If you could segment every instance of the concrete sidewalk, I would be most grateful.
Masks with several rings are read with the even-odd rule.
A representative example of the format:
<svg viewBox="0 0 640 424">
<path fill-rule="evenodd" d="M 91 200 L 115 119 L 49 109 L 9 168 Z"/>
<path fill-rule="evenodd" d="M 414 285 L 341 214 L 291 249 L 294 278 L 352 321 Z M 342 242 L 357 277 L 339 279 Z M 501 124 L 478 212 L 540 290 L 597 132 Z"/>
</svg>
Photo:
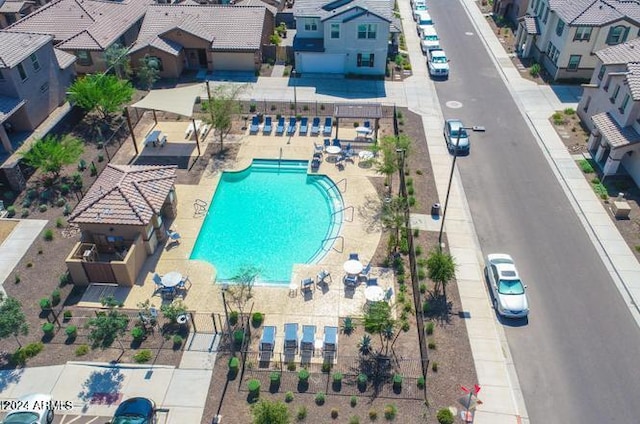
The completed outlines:
<svg viewBox="0 0 640 424">
<path fill-rule="evenodd" d="M 24 219 L 20 220 L 14 219 L 10 220 L 19 222 L 16 226 L 0 246 L 0 289 L 5 280 L 8 278 L 32 244 L 36 237 L 37 237 L 48 222 L 47 220 Z"/>
</svg>

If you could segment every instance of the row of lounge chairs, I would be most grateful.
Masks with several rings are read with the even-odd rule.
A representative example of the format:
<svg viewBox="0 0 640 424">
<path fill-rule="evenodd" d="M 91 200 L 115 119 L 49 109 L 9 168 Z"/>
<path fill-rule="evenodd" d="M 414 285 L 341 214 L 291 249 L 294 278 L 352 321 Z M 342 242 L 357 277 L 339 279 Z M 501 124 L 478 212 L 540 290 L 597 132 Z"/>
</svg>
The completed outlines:
<svg viewBox="0 0 640 424">
<path fill-rule="evenodd" d="M 294 135 L 297 130 L 300 136 L 309 134 L 309 118 L 305 117 L 300 118 L 299 132 L 298 130 L 298 122 L 295 117 L 290 117 L 287 125 L 284 117 L 280 117 L 276 122 L 275 135 L 284 135 L 286 129 L 286 135 Z M 324 125 L 321 129 L 319 117 L 314 117 L 311 123 L 310 132 L 311 136 L 318 136 L 322 132 L 322 136 L 330 136 L 332 132 L 333 121 L 331 117 L 325 117 Z M 271 116 L 266 116 L 262 130 L 264 135 L 270 135 L 273 130 L 273 121 Z M 250 134 L 258 134 L 260 130 L 260 121 L 258 116 L 253 116 L 249 129 Z"/>
<path fill-rule="evenodd" d="M 316 325 L 302 325 L 302 337 L 299 338 L 299 323 L 286 323 L 284 326 L 284 351 L 285 355 L 291 355 L 299 352 L 303 355 L 314 355 L 316 346 Z M 325 326 L 322 348 L 323 355 L 336 355 L 338 348 L 338 328 L 331 326 Z M 275 348 L 275 341 L 277 330 L 276 326 L 264 326 L 259 348 L 263 354 L 267 353 L 270 358 Z"/>
</svg>

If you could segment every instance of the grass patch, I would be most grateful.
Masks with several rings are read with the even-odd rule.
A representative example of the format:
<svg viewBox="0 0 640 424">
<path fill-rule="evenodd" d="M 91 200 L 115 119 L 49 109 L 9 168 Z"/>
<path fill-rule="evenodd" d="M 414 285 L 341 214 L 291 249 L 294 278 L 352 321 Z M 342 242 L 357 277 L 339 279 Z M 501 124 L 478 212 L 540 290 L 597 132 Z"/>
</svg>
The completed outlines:
<svg viewBox="0 0 640 424">
<path fill-rule="evenodd" d="M 578 165 L 582 171 L 583 172 L 587 174 L 593 173 L 595 172 L 593 167 L 590 161 L 586 159 L 580 159 L 582 160 L 578 160 Z"/>
</svg>

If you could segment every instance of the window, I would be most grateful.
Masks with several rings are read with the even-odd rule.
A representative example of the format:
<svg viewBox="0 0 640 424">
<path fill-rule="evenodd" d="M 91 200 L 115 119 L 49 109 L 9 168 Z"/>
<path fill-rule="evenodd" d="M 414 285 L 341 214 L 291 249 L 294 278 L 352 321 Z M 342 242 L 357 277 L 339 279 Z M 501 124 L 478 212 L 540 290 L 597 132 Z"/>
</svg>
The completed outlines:
<svg viewBox="0 0 640 424">
<path fill-rule="evenodd" d="M 549 42 L 546 53 L 553 63 L 556 64 L 559 56 L 559 50 L 550 42 Z"/>
<path fill-rule="evenodd" d="M 543 22 L 546 24 L 547 22 L 550 10 L 550 7 L 548 7 L 547 9 L 546 7 L 545 13 L 543 18 Z"/>
<path fill-rule="evenodd" d="M 357 56 L 357 66 L 360 67 L 373 67 L 374 65 L 374 54 L 363 54 L 359 53 Z"/>
<path fill-rule="evenodd" d="M 568 63 L 567 70 L 575 71 L 578 69 L 581 59 L 581 55 L 570 55 L 569 61 Z"/>
<path fill-rule="evenodd" d="M 581 26 L 576 28 L 576 31 L 574 37 L 574 41 L 589 41 L 590 39 L 591 34 L 592 30 L 592 27 L 587 27 Z"/>
<path fill-rule="evenodd" d="M 35 53 L 33 54 L 31 54 L 30 57 L 32 64 L 33 68 L 35 71 L 39 71 L 40 69 L 40 67 L 38 59 Z"/>
<path fill-rule="evenodd" d="M 629 102 L 630 97 L 629 94 L 625 94 L 625 96 L 619 110 L 620 113 L 624 113 L 625 110 Z"/>
<path fill-rule="evenodd" d="M 542 1 L 539 1 L 538 3 L 537 1 L 534 9 L 534 15 L 538 15 L 538 11 L 539 7 L 540 6 L 542 5 Z"/>
<path fill-rule="evenodd" d="M 616 45 L 621 43 L 625 41 L 629 30 L 629 28 L 620 25 L 615 27 L 610 28 L 609 33 L 607 37 L 606 44 L 611 45 Z"/>
<path fill-rule="evenodd" d="M 90 66 L 92 63 L 91 57 L 89 52 L 85 50 L 80 50 L 76 52 L 77 61 L 79 65 L 84 66 Z"/>
<path fill-rule="evenodd" d="M 17 67 L 21 80 L 23 81 L 27 79 L 27 75 L 23 66 L 22 67 L 22 63 L 21 63 L 17 65 Z"/>
<path fill-rule="evenodd" d="M 544 5 L 543 3 L 542 6 L 540 10 L 540 12 L 537 16 L 538 18 L 542 18 L 543 15 L 545 11 L 546 7 L 545 3 Z"/>
<path fill-rule="evenodd" d="M 330 26 L 330 38 L 333 39 L 339 39 L 340 37 L 340 24 L 338 23 L 332 23 Z"/>
<path fill-rule="evenodd" d="M 611 103 L 615 103 L 617 97 L 621 86 L 617 85 L 612 96 L 610 99 L 609 99 Z"/>
<path fill-rule="evenodd" d="M 305 21 L 305 26 L 304 24 L 305 31 L 317 31 L 318 29 L 318 23 L 317 19 L 313 18 L 306 18 Z"/>
<path fill-rule="evenodd" d="M 376 35 L 377 25 L 375 24 L 360 24 L 357 28 L 358 32 L 357 37 L 359 39 L 376 39 Z"/>
<path fill-rule="evenodd" d="M 50 83 L 46 82 L 40 86 L 40 92 L 44 94 L 45 93 L 49 90 L 49 84 Z"/>
<path fill-rule="evenodd" d="M 563 21 L 559 19 L 557 25 L 556 29 L 556 33 L 558 36 L 562 36 L 562 35 L 564 28 L 565 25 Z"/>
<path fill-rule="evenodd" d="M 603 77 L 606 71 L 606 66 L 602 65 L 600 68 L 600 69 L 597 76 L 598 80 L 602 80 Z"/>
<path fill-rule="evenodd" d="M 537 6 L 537 1 L 539 0 L 534 0 L 531 4 L 531 10 L 533 11 L 535 10 Z"/>
</svg>

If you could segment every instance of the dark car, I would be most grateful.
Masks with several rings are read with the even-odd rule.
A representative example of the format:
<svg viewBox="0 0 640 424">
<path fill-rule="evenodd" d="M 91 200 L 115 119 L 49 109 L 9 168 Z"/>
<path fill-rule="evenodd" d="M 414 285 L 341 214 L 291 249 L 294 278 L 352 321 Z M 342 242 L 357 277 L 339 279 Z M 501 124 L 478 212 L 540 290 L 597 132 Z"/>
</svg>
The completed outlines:
<svg viewBox="0 0 640 424">
<path fill-rule="evenodd" d="M 110 424 L 151 424 L 155 423 L 156 410 L 155 403 L 149 399 L 141 397 L 135 397 L 123 401 L 117 409 Z"/>
</svg>

